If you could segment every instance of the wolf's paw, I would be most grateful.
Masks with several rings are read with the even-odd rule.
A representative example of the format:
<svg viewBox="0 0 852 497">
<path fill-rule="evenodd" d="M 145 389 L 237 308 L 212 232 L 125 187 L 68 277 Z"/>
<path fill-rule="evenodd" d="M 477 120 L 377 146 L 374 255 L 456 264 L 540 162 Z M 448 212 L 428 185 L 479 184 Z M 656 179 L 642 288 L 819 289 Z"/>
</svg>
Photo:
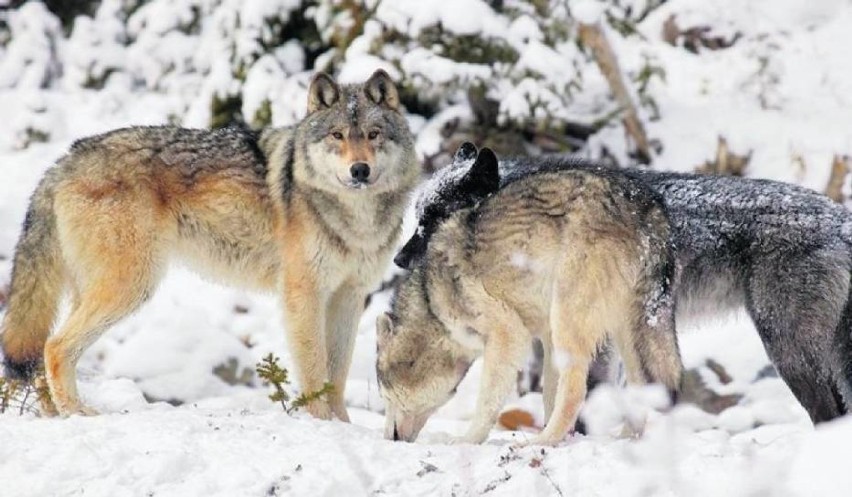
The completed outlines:
<svg viewBox="0 0 852 497">
<path fill-rule="evenodd" d="M 71 406 L 57 406 L 57 410 L 59 415 L 63 417 L 68 417 L 73 415 L 90 416 L 95 416 L 99 414 L 99 412 L 93 408 L 90 407 L 83 404 L 78 404 Z"/>
<path fill-rule="evenodd" d="M 317 400 L 305 406 L 305 409 L 312 417 L 323 420 L 332 420 L 332 410 L 327 401 Z"/>
<path fill-rule="evenodd" d="M 516 449 L 533 446 L 555 446 L 566 440 L 565 436 L 554 436 L 541 433 L 533 437 L 514 442 L 511 446 Z"/>
<path fill-rule="evenodd" d="M 53 401 L 48 394 L 40 397 L 39 402 L 39 411 L 42 416 L 49 417 L 55 417 L 59 415 L 59 411 Z"/>
<path fill-rule="evenodd" d="M 342 422 L 349 423 L 351 422 L 346 409 L 344 408 L 341 408 L 337 409 L 333 409 L 332 411 L 334 415 L 338 420 Z"/>
<path fill-rule="evenodd" d="M 330 403 L 330 407 L 331 411 L 336 418 L 341 421 L 346 423 L 350 423 L 350 419 L 346 408 L 345 403 L 342 398 L 337 399 L 333 399 Z"/>
<path fill-rule="evenodd" d="M 75 414 L 86 416 L 95 416 L 101 413 L 97 410 L 85 405 L 79 405 L 76 410 Z"/>
</svg>

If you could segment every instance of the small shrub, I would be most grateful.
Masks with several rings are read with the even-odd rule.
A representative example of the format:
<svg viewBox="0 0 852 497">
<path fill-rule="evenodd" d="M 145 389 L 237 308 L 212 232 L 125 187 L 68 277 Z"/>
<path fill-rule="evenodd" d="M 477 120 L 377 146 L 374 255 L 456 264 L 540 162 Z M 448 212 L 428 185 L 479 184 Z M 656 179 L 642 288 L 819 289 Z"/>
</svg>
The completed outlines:
<svg viewBox="0 0 852 497">
<path fill-rule="evenodd" d="M 18 380 L 0 377 L 0 414 L 8 412 L 17 412 L 18 416 L 25 413 L 40 414 L 37 402 L 41 402 L 44 405 L 50 405 L 49 394 L 45 381 L 41 381 L 34 383 L 30 383 Z M 35 384 L 44 385 L 40 387 Z M 40 378 L 43 380 L 43 373 Z"/>
<path fill-rule="evenodd" d="M 270 400 L 274 402 L 280 403 L 283 409 L 286 413 L 290 414 L 314 401 L 318 400 L 334 391 L 332 383 L 326 382 L 321 389 L 313 392 L 305 392 L 292 399 L 290 394 L 285 387 L 290 385 L 289 372 L 284 368 L 279 365 L 279 359 L 271 353 L 263 358 L 261 362 L 257 364 L 256 369 L 258 376 L 268 384 L 271 385 L 274 391 L 269 396 Z"/>
</svg>

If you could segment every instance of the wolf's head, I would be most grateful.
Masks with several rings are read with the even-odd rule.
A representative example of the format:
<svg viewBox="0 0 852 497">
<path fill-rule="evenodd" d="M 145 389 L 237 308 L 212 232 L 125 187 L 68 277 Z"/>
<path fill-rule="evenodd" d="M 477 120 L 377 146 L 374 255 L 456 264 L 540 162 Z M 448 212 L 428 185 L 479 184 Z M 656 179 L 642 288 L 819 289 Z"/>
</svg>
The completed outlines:
<svg viewBox="0 0 852 497">
<path fill-rule="evenodd" d="M 449 336 L 438 319 L 428 313 L 402 312 L 398 318 L 384 313 L 377 320 L 377 341 L 378 345 L 377 372 L 381 392 L 386 404 L 385 438 L 392 440 L 414 441 L 430 416 L 453 396 L 457 387 L 465 375 L 472 361 Z"/>
<path fill-rule="evenodd" d="M 304 137 L 297 146 L 304 146 L 307 157 L 304 181 L 325 190 L 344 189 L 371 189 L 375 191 L 389 191 L 414 184 L 419 174 L 412 136 L 405 120 L 400 111 L 400 98 L 394 83 L 385 71 L 377 70 L 365 83 L 356 85 L 339 85 L 326 74 L 318 73 L 311 82 L 308 94 L 308 114 L 300 128 L 304 130 Z"/>
<path fill-rule="evenodd" d="M 498 169 L 498 160 L 492 149 L 484 148 L 479 152 L 471 142 L 465 142 L 458 149 L 451 164 L 436 172 L 426 184 L 417 201 L 418 226 L 415 232 L 394 259 L 395 264 L 404 269 L 411 269 L 425 254 L 429 239 L 441 223 L 457 210 L 473 206 L 499 189 L 500 179 Z"/>
</svg>

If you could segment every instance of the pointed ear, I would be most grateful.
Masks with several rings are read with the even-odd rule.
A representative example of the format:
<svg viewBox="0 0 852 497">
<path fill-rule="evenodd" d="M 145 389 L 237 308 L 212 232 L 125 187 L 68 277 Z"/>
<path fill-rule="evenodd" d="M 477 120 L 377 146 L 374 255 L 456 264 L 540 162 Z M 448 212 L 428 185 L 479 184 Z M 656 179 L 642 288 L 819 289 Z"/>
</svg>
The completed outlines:
<svg viewBox="0 0 852 497">
<path fill-rule="evenodd" d="M 339 88 L 332 78 L 323 72 L 318 72 L 312 79 L 309 87 L 308 96 L 308 114 L 330 107 L 336 103 L 339 98 L 340 93 Z"/>
<path fill-rule="evenodd" d="M 498 159 L 491 149 L 484 147 L 479 152 L 474 163 L 464 178 L 464 189 L 468 192 L 484 197 L 499 190 L 499 182 Z"/>
<path fill-rule="evenodd" d="M 376 325 L 377 341 L 382 342 L 393 334 L 393 324 L 392 319 L 389 313 L 385 312 L 377 316 Z"/>
<path fill-rule="evenodd" d="M 474 159 L 477 155 L 477 148 L 473 143 L 469 142 L 463 142 L 459 147 L 455 153 L 453 163 L 465 162 Z"/>
<path fill-rule="evenodd" d="M 368 98 L 376 105 L 384 105 L 393 110 L 398 110 L 400 101 L 397 89 L 393 81 L 385 70 L 379 69 L 374 72 L 364 85 L 364 90 Z"/>
</svg>

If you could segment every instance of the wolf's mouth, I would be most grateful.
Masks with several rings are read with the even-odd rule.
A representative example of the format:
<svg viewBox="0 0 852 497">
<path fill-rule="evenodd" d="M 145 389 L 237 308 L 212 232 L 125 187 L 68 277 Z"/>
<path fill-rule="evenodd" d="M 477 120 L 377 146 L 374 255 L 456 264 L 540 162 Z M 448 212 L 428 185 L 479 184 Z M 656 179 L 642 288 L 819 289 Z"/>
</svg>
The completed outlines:
<svg viewBox="0 0 852 497">
<path fill-rule="evenodd" d="M 374 185 L 378 182 L 380 176 L 375 176 L 369 180 L 363 181 L 359 181 L 349 178 L 346 180 L 342 180 L 341 178 L 337 177 L 340 184 L 350 189 L 360 190 L 361 189 L 365 189 Z"/>
</svg>

